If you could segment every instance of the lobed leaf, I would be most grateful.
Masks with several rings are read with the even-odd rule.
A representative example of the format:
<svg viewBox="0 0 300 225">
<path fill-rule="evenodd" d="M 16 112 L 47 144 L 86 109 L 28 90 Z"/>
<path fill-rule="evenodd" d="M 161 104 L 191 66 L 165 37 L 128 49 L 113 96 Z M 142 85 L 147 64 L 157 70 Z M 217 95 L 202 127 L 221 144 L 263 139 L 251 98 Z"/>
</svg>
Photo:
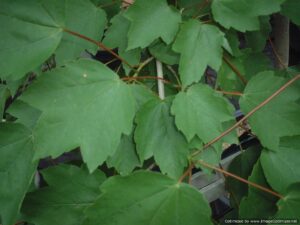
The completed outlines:
<svg viewBox="0 0 300 225">
<path fill-rule="evenodd" d="M 277 204 L 278 208 L 278 212 L 274 217 L 279 219 L 286 218 L 299 221 L 300 217 L 300 196 L 299 189 L 300 191 L 300 186 L 299 182 L 291 185 L 289 187 L 285 193 L 284 198 L 280 200 Z"/>
<path fill-rule="evenodd" d="M 235 67 L 239 72 L 244 79 L 246 81 L 250 80 L 253 76 L 260 72 L 265 71 L 272 69 L 270 59 L 262 53 L 252 53 L 247 50 L 242 50 L 240 57 L 234 57 L 226 56 L 227 62 L 223 61 L 223 62 L 218 73 L 217 80 L 217 84 L 220 86 L 221 90 L 228 91 L 232 91 L 234 92 L 239 91 L 243 92 L 245 85 L 242 79 L 231 67 Z M 230 63 L 232 66 L 229 66 Z"/>
<path fill-rule="evenodd" d="M 283 3 L 282 7 L 282 11 L 281 13 L 286 16 L 290 18 L 295 24 L 300 25 L 300 17 L 299 13 L 300 3 L 298 0 L 287 0 Z"/>
<path fill-rule="evenodd" d="M 188 148 L 188 144 L 185 138 L 177 129 L 173 118 L 170 113 L 171 99 L 167 99 L 163 101 L 158 99 L 150 101 L 144 105 L 137 114 L 136 118 L 137 126 L 135 132 L 135 138 L 137 145 L 137 151 L 142 161 L 154 156 L 155 161 L 160 168 L 162 172 L 167 174 L 171 177 L 175 178 L 179 178 L 187 164 Z"/>
<path fill-rule="evenodd" d="M 180 184 L 173 180 L 161 174 L 151 172 L 141 171 L 126 177 L 113 177 L 107 180 L 100 188 L 103 193 L 93 206 L 86 211 L 86 219 L 83 225 L 109 225 L 113 224 L 118 225 L 139 225 L 143 224 L 160 225 L 194 225 L 203 224 L 212 225 L 210 218 L 211 211 L 208 204 L 199 191 L 186 184 Z"/>
<path fill-rule="evenodd" d="M 15 100 L 12 105 L 8 108 L 7 113 L 17 118 L 16 123 L 19 123 L 24 125 L 28 128 L 32 130 L 33 130 L 36 125 L 37 122 L 42 113 L 41 111 L 31 106 L 20 100 Z"/>
<path fill-rule="evenodd" d="M 246 41 L 248 46 L 255 52 L 262 52 L 264 49 L 266 45 L 266 42 L 269 37 L 270 33 L 271 33 L 272 29 L 270 22 L 270 18 L 269 16 L 259 17 L 260 27 L 261 28 L 257 31 L 247 32 L 245 34 Z"/>
<path fill-rule="evenodd" d="M 300 171 L 298 170 L 298 166 L 300 162 L 300 136 L 294 136 L 290 137 L 284 137 L 280 139 L 280 144 L 277 152 L 266 149 L 262 152 L 261 158 L 261 162 L 266 178 L 273 189 L 280 193 L 284 193 L 291 184 L 298 182 L 300 182 Z"/>
<path fill-rule="evenodd" d="M 141 166 L 141 163 L 137 154 L 136 149 L 136 145 L 133 139 L 133 135 L 132 134 L 128 136 L 126 135 L 122 135 L 121 141 L 116 151 L 113 156 L 109 157 L 106 162 L 108 166 L 109 167 L 113 167 L 122 175 L 128 175 L 132 172 L 135 167 L 140 166 Z"/>
<path fill-rule="evenodd" d="M 81 225 L 84 218 L 84 211 L 88 206 L 92 205 L 96 198 L 100 193 L 99 185 L 105 180 L 105 175 L 98 170 L 91 174 L 85 169 L 70 165 L 60 165 L 58 166 L 52 167 L 42 171 L 43 176 L 49 186 L 39 189 L 38 190 L 27 194 L 22 209 L 22 215 L 25 220 L 36 225 L 49 225 L 53 224 L 62 225 Z"/>
<path fill-rule="evenodd" d="M 3 225 L 12 225 L 16 222 L 22 202 L 29 187 L 37 166 L 37 163 L 32 163 L 34 151 L 33 153 L 32 133 L 27 128 L 20 124 L 4 123 L 0 123 L 0 199 L 0 217 Z"/>
<path fill-rule="evenodd" d="M 64 18 L 63 11 L 55 11 L 54 16 L 47 8 L 52 1 L 48 0 L 41 1 L 33 0 L 29 0 L 25 2 L 21 0 L 2 0 L 0 3 L 0 25 L 1 29 L 0 50 L 0 72 L 1 78 L 10 78 L 16 80 L 21 78 L 28 72 L 34 69 L 43 63 L 56 49 L 61 41 L 63 34 L 62 28 L 64 24 L 63 19 Z M 63 1 L 55 1 L 52 7 L 55 7 L 63 9 Z"/>
<path fill-rule="evenodd" d="M 131 5 L 124 15 L 125 17 L 129 19 L 131 23 L 128 34 L 128 44 L 127 51 L 139 47 L 144 48 L 150 45 L 155 39 L 161 38 L 166 44 L 170 44 L 173 40 L 176 34 L 179 27 L 179 23 L 181 22 L 181 16 L 178 11 L 173 8 L 169 7 L 166 0 L 136 0 L 133 5 Z"/>
<path fill-rule="evenodd" d="M 233 113 L 234 110 L 232 106 L 228 101 L 209 87 L 205 85 L 201 84 L 191 86 L 186 92 L 180 92 L 175 98 L 172 106 L 171 111 L 175 116 L 175 122 L 178 128 L 183 132 L 189 142 L 193 137 L 197 135 L 204 143 L 208 142 L 219 135 L 223 132 L 223 127 L 222 123 L 228 121 L 234 120 Z"/>
<path fill-rule="evenodd" d="M 120 80 L 116 74 L 100 63 L 89 60 L 79 60 L 79 61 L 68 64 L 63 68 L 57 69 L 44 75 L 24 93 L 21 99 L 25 102 L 42 111 L 42 113 L 33 132 L 34 138 L 35 159 L 42 158 L 48 156 L 56 157 L 63 153 L 80 146 L 83 159 L 87 164 L 90 171 L 94 170 L 116 151 L 122 134 L 130 134 L 132 127 L 133 118 L 135 113 L 135 100 L 129 87 Z"/>
<path fill-rule="evenodd" d="M 172 47 L 171 45 L 167 45 L 163 42 L 161 41 L 157 41 L 159 42 L 155 43 L 149 47 L 149 50 L 152 55 L 157 59 L 162 62 L 166 64 L 173 65 L 178 64 L 179 60 L 179 54 L 175 53 L 172 49 Z"/>
<path fill-rule="evenodd" d="M 297 102 L 300 97 L 296 84 L 294 84 L 281 93 L 266 105 L 249 118 L 249 123 L 253 132 L 257 135 L 263 146 L 272 150 L 277 150 L 280 137 L 287 136 L 300 135 L 300 119 L 299 121 L 300 106 Z M 251 111 L 255 107 L 265 100 L 286 83 L 288 80 L 282 77 L 275 76 L 273 72 L 270 71 L 266 72 L 262 72 L 258 74 L 249 81 L 246 87 L 243 95 L 240 100 L 240 105 L 242 110 L 245 114 Z"/>
<path fill-rule="evenodd" d="M 103 43 L 107 46 L 111 48 L 118 48 L 118 54 L 129 63 L 132 65 L 136 65 L 139 64 L 141 56 L 141 49 L 139 48 L 132 49 L 130 50 L 126 50 L 127 48 L 128 39 L 127 34 L 130 26 L 130 22 L 125 16 L 124 18 L 124 13 L 121 12 L 112 18 L 110 22 L 112 24 L 108 29 L 105 34 L 105 39 L 104 37 Z M 129 71 L 130 73 L 131 68 L 127 65 L 123 63 L 123 67 L 128 75 Z"/>
<path fill-rule="evenodd" d="M 184 87 L 189 85 L 200 80 L 208 66 L 212 67 L 213 69 L 218 70 L 221 65 L 222 61 L 222 56 L 223 52 L 222 47 L 226 42 L 224 35 L 216 26 L 201 24 L 198 20 L 192 19 L 181 25 L 180 31 L 173 45 L 173 50 L 181 54 L 179 65 L 179 73 Z"/>
<path fill-rule="evenodd" d="M 232 27 L 237 30 L 242 32 L 249 31 L 259 30 L 260 26 L 259 19 L 260 16 L 266 16 L 276 12 L 280 11 L 280 5 L 286 0 L 251 0 L 253 1 L 245 0 L 238 0 L 240 1 L 232 0 L 213 0 L 212 5 L 212 12 L 214 19 L 218 22 L 224 27 L 228 29 Z"/>
<path fill-rule="evenodd" d="M 255 146 L 249 148 L 244 152 L 239 155 L 231 162 L 229 166 L 228 171 L 245 179 L 248 179 L 251 174 L 253 170 L 253 168 L 260 156 L 261 150 L 259 146 Z M 233 178 L 227 176 L 226 181 L 226 186 L 228 191 L 233 194 L 229 197 L 232 201 L 233 206 L 235 206 L 235 207 L 239 205 L 243 197 L 247 196 L 248 192 L 248 185 Z"/>
<path fill-rule="evenodd" d="M 6 100 L 9 98 L 10 94 L 10 92 L 6 85 L 0 84 L 0 115 L 1 119 L 3 118 L 5 107 Z"/>
<path fill-rule="evenodd" d="M 88 37 L 95 40 L 100 40 L 103 35 L 104 30 L 107 22 L 106 15 L 105 11 L 98 7 L 97 7 L 89 1 L 75 0 L 65 0 L 64 13 L 65 19 L 63 28 L 73 31 Z M 71 35 L 67 33 L 63 33 L 62 39 L 60 44 L 56 50 L 55 55 L 56 63 L 60 65 L 65 64 L 66 62 L 80 57 L 81 53 L 87 50 L 92 53 L 96 53 L 98 46 L 83 39 Z"/>
<path fill-rule="evenodd" d="M 247 219 L 256 218 L 262 218 L 266 219 L 269 218 L 275 214 L 277 210 L 276 203 L 278 198 L 274 196 L 269 193 L 264 192 L 254 187 L 249 186 L 248 192 L 248 196 L 243 198 L 241 201 L 239 211 L 240 218 L 249 218 Z M 267 188 L 270 188 L 267 182 L 262 169 L 260 161 L 258 160 L 253 169 L 251 176 L 249 177 L 249 181 Z"/>
<path fill-rule="evenodd" d="M 18 80 L 39 66 L 51 56 L 55 51 L 57 62 L 61 64 L 68 60 L 73 59 L 80 56 L 80 53 L 86 49 L 93 51 L 97 50 L 97 46 L 69 34 L 64 33 L 64 29 L 72 30 L 93 38 L 97 40 L 102 34 L 106 21 L 106 17 L 103 10 L 95 7 L 90 1 L 73 0 L 69 1 L 65 0 L 40 0 L 30 0 L 26 1 L 18 0 L 2 0 L 0 3 L 0 26 L 2 30 L 2 34 L 0 42 L 0 72 L 1 78 L 13 80 Z"/>
</svg>

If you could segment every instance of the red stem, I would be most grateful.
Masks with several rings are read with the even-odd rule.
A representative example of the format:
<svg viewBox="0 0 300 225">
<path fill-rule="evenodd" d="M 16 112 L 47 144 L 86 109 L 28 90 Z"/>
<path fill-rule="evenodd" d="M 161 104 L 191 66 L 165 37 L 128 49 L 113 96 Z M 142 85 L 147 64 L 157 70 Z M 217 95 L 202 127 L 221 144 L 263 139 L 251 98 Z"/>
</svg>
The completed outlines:
<svg viewBox="0 0 300 225">
<path fill-rule="evenodd" d="M 126 77 L 120 78 L 125 81 L 127 80 L 131 81 L 132 80 L 137 80 L 148 79 L 161 80 L 165 83 L 170 84 L 171 82 L 162 78 L 154 76 L 140 76 L 136 77 Z"/>
<path fill-rule="evenodd" d="M 284 197 L 278 193 L 271 190 L 267 188 L 253 182 L 247 180 L 243 178 L 229 172 L 222 169 L 209 164 L 201 160 L 196 161 L 205 167 L 212 169 L 235 179 L 247 184 L 263 191 L 273 195 L 281 199 Z"/>
<path fill-rule="evenodd" d="M 178 183 L 182 183 L 185 177 L 189 175 L 190 173 L 191 175 L 191 172 L 195 165 L 193 164 L 195 163 L 191 163 L 188 168 L 180 178 L 179 177 Z"/>
<path fill-rule="evenodd" d="M 217 90 L 217 92 L 227 95 L 242 96 L 243 94 L 244 93 L 238 92 L 231 92 L 225 91 Z"/>
<path fill-rule="evenodd" d="M 224 55 L 223 58 L 226 63 L 239 78 L 243 83 L 243 84 L 247 84 L 247 80 L 246 79 L 242 74 L 237 68 L 236 66 L 229 61 L 229 59 L 227 59 Z"/>
<path fill-rule="evenodd" d="M 202 151 L 203 150 L 207 148 L 221 139 L 232 131 L 238 127 L 246 120 L 251 116 L 257 111 L 261 108 L 267 104 L 274 98 L 282 92 L 288 87 L 300 78 L 300 74 L 299 74 L 293 78 L 286 83 L 270 96 L 257 106 L 253 109 L 246 115 L 234 125 L 225 131 L 220 135 L 209 142 L 202 148 L 204 149 L 200 150 L 199 150 L 193 153 L 192 156 L 193 157 L 197 155 L 202 152 Z"/>
<path fill-rule="evenodd" d="M 114 51 L 107 47 L 101 42 L 99 42 L 88 37 L 73 31 L 69 30 L 65 28 L 64 31 L 74 36 L 76 36 L 80 38 L 90 42 L 96 45 L 104 50 L 108 52 L 121 61 L 127 65 L 132 69 L 134 69 L 134 66 L 133 66 L 124 59 L 114 52 Z"/>
</svg>

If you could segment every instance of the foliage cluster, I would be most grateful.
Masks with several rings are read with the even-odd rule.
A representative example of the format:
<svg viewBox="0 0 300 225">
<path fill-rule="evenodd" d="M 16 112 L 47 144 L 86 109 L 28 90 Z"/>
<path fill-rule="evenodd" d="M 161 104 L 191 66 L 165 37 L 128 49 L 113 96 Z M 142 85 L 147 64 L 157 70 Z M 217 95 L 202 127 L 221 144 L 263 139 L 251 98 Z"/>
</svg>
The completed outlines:
<svg viewBox="0 0 300 225">
<path fill-rule="evenodd" d="M 200 192 L 188 183 L 193 166 L 210 174 L 217 167 L 225 144 L 239 143 L 235 128 L 247 120 L 252 133 L 259 139 L 261 146 L 245 152 L 235 159 L 231 166 L 227 185 L 231 195 L 233 211 L 229 218 L 299 219 L 300 208 L 300 85 L 297 67 L 275 70 L 270 60 L 263 52 L 271 31 L 270 19 L 275 12 L 286 16 L 294 23 L 300 25 L 300 0 L 149 0 L 137 0 L 127 8 L 121 7 L 122 2 L 117 0 L 0 0 L 0 112 L 3 119 L 0 125 L 0 219 L 2 225 L 10 225 L 23 221 L 37 225 L 143 225 L 209 225 L 217 222 L 211 220 L 211 210 L 207 201 Z M 74 162 L 63 163 L 39 170 L 46 184 L 43 188 L 34 188 L 34 178 L 40 160 L 51 160 L 71 151 L 80 153 L 81 159 Z M 100 49 L 108 52 L 114 57 L 106 64 L 84 57 L 85 53 L 94 54 Z M 245 118 L 237 124 L 234 114 L 235 110 L 230 101 L 238 102 Z M 162 64 L 164 78 L 157 76 L 157 72 Z M 233 174 L 245 179 L 241 184 Z M 113 71 L 107 67 L 112 64 L 117 64 Z M 150 171 L 154 164 L 160 171 Z M 157 83 L 164 86 L 159 92 Z M 244 46 L 240 48 L 241 38 Z"/>
</svg>

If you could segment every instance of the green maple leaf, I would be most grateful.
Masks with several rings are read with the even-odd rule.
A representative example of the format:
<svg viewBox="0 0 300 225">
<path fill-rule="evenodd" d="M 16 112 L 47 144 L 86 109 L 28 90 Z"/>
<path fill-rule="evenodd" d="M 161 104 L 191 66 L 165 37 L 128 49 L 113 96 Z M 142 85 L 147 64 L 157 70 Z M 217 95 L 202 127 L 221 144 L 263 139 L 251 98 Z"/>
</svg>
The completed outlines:
<svg viewBox="0 0 300 225">
<path fill-rule="evenodd" d="M 223 33 L 215 26 L 203 24 L 196 20 L 192 19 L 182 25 L 179 33 L 173 45 L 173 50 L 181 54 L 179 66 L 179 71 L 183 86 L 189 85 L 200 80 L 206 69 L 208 65 L 217 71 L 221 65 L 222 61 L 222 57 L 223 51 L 221 47 L 225 45 L 226 41 Z"/>
<path fill-rule="evenodd" d="M 279 143 L 279 138 L 285 136 L 300 135 L 300 119 L 299 121 L 300 106 L 297 102 L 300 98 L 299 91 L 296 83 L 285 90 L 273 99 L 266 105 L 253 114 L 249 119 L 249 123 L 253 132 L 257 135 L 262 145 L 271 150 L 277 150 Z M 251 111 L 255 107 L 265 100 L 286 83 L 289 80 L 278 76 L 275 76 L 273 72 L 269 71 L 260 73 L 255 76 L 248 82 L 243 95 L 240 100 L 240 105 L 242 110 L 245 114 Z"/>
<path fill-rule="evenodd" d="M 37 166 L 37 163 L 32 162 L 34 151 L 33 153 L 32 134 L 28 129 L 22 125 L 18 124 L 4 123 L 0 123 L 0 199 L 0 214 L 2 225 L 13 225 L 16 221 L 23 199 L 29 187 Z"/>
<path fill-rule="evenodd" d="M 167 174 L 172 177 L 177 178 L 183 173 L 183 169 L 187 164 L 188 148 L 188 144 L 184 137 L 176 128 L 174 123 L 174 119 L 170 114 L 171 99 L 167 99 L 163 101 L 156 99 L 145 104 L 137 114 L 136 122 L 138 123 L 135 132 L 135 140 L 137 144 L 137 151 L 141 159 L 145 160 L 154 155 L 155 160 L 162 172 Z"/>
<path fill-rule="evenodd" d="M 240 47 L 240 42 L 238 34 L 238 32 L 232 29 L 230 29 L 225 31 L 225 36 L 226 40 L 227 40 L 232 52 L 231 55 L 237 57 L 241 55 L 242 55 Z"/>
<path fill-rule="evenodd" d="M 152 44 L 154 45 L 149 46 L 149 50 L 151 54 L 152 55 L 157 59 L 162 62 L 166 64 L 173 65 L 178 64 L 179 60 L 179 54 L 174 52 L 172 49 L 172 45 L 167 45 L 162 41 L 157 41 L 159 42 Z"/>
<path fill-rule="evenodd" d="M 25 2 L 21 0 L 2 0 L 0 3 L 0 25 L 1 29 L 0 52 L 0 73 L 2 78 L 10 77 L 16 80 L 22 77 L 26 73 L 35 68 L 45 61 L 55 50 L 59 44 L 63 35 L 62 30 L 53 17 L 52 17 L 44 6 L 44 3 L 38 3 L 38 1 L 32 0 Z"/>
<path fill-rule="evenodd" d="M 119 79 L 117 75 L 102 64 L 95 61 L 82 59 L 76 62 L 68 64 L 63 68 L 55 70 L 44 75 L 22 95 L 22 100 L 43 112 L 34 130 L 34 139 L 35 157 L 36 159 L 48 156 L 56 157 L 64 152 L 69 151 L 77 147 L 81 148 L 83 159 L 87 164 L 91 172 L 109 156 L 113 155 L 117 148 L 122 134 L 130 134 L 132 127 L 132 123 L 135 112 L 135 101 L 130 88 Z"/>
<path fill-rule="evenodd" d="M 233 114 L 234 110 L 232 106 L 227 100 L 217 93 L 212 89 L 206 85 L 198 84 L 199 85 L 194 85 L 185 92 L 181 92 L 176 96 L 172 106 L 171 111 L 175 116 L 175 122 L 178 128 L 183 132 L 189 142 L 193 137 L 197 135 L 204 143 L 208 142 L 219 135 L 223 132 L 223 122 L 230 121 L 234 120 Z"/>
<path fill-rule="evenodd" d="M 272 30 L 272 28 L 270 22 L 269 23 L 270 19 L 269 15 L 264 17 L 260 17 L 259 19 L 260 23 L 260 30 L 256 31 L 246 32 L 245 35 L 246 41 L 248 46 L 255 52 L 262 52 L 264 49 L 266 45 L 266 41 L 268 38 Z"/>
<path fill-rule="evenodd" d="M 235 92 L 237 91 L 241 91 L 245 88 L 245 84 L 237 74 L 224 60 L 218 72 L 217 81 L 218 86 L 224 91 L 231 91 Z M 228 62 L 234 66 L 245 79 L 246 75 L 245 76 L 246 72 L 245 63 L 247 59 L 247 57 L 232 57 L 228 56 L 226 56 Z"/>
<path fill-rule="evenodd" d="M 122 135 L 121 141 L 116 151 L 113 156 L 109 157 L 106 162 L 109 167 L 113 167 L 122 175 L 127 175 L 131 173 L 134 168 L 142 165 L 136 151 L 136 144 L 134 141 L 133 134 L 128 135 Z M 150 90 L 143 85 L 131 84 L 130 87 L 133 94 L 135 98 L 137 107 L 136 108 L 136 112 L 140 110 L 141 107 L 149 101 L 157 99 L 157 96 Z"/>
<path fill-rule="evenodd" d="M 228 168 L 228 171 L 236 175 L 245 179 L 246 179 L 250 176 L 254 166 L 260 156 L 261 150 L 259 146 L 254 146 L 249 148 L 245 151 L 236 157 L 234 159 L 230 164 Z M 242 198 L 248 194 L 248 185 L 245 183 L 239 181 L 239 180 L 229 177 L 227 178 L 226 179 L 226 187 L 228 187 L 228 190 L 233 191 L 231 192 L 235 194 L 230 198 L 238 205 L 239 205 Z"/>
<path fill-rule="evenodd" d="M 136 108 L 136 112 L 146 103 L 151 100 L 157 99 L 157 95 L 148 88 L 147 86 L 135 84 L 131 84 L 130 87 L 132 91 L 135 98 L 137 107 Z"/>
<path fill-rule="evenodd" d="M 3 118 L 3 117 L 5 106 L 6 101 L 10 95 L 10 92 L 6 85 L 0 84 L 0 117 Z"/>
<path fill-rule="evenodd" d="M 140 47 L 143 48 L 149 46 L 155 39 L 162 38 L 165 43 L 170 44 L 173 40 L 176 34 L 179 27 L 179 23 L 181 22 L 181 16 L 178 11 L 172 8 L 167 5 L 166 0 L 136 0 L 133 5 L 132 4 L 124 15 L 127 19 L 128 18 L 131 22 L 130 28 L 128 34 L 128 45 L 127 50 L 129 50 Z"/>
<path fill-rule="evenodd" d="M 299 13 L 300 3 L 298 0 L 286 0 L 283 4 L 281 13 L 286 16 L 290 18 L 295 24 L 300 25 L 300 17 Z"/>
<path fill-rule="evenodd" d="M 22 85 L 26 82 L 27 76 L 25 76 L 20 79 L 16 80 L 11 79 L 7 79 L 5 80 L 6 84 L 6 86 L 12 96 L 17 94 L 17 92 Z"/>
<path fill-rule="evenodd" d="M 40 116 L 42 112 L 39 110 L 27 104 L 22 101 L 18 100 L 17 100 L 13 102 L 13 103 L 8 109 L 6 112 L 13 116 L 17 118 L 16 123 L 20 123 L 24 125 L 28 128 L 32 130 L 35 126 L 37 122 L 37 121 Z"/>
<path fill-rule="evenodd" d="M 0 24 L 2 36 L 0 42 L 0 73 L 2 78 L 16 80 L 21 78 L 28 72 L 37 68 L 56 51 L 57 58 L 60 63 L 78 56 L 85 49 L 96 50 L 98 46 L 93 46 L 88 42 L 64 33 L 65 28 L 73 30 L 87 35 L 91 38 L 99 39 L 102 34 L 106 20 L 104 11 L 96 8 L 93 4 L 88 1 L 75 0 L 71 1 L 61 0 L 44 0 L 40 1 L 36 0 L 30 0 L 26 1 L 18 0 L 2 0 L 0 3 Z"/>
<path fill-rule="evenodd" d="M 99 9 L 100 7 L 104 9 L 109 19 L 110 18 L 111 18 L 117 14 L 118 14 L 122 5 L 122 1 L 120 0 L 91 0 L 91 2 L 95 4 Z"/>
<path fill-rule="evenodd" d="M 300 188 L 300 184 L 299 182 L 297 183 L 291 184 L 285 193 L 284 196 L 284 198 L 282 199 L 277 203 L 278 207 L 278 211 L 276 215 L 275 214 L 275 218 L 281 219 L 284 218 L 290 219 L 294 219 L 299 221 L 300 217 L 300 191 L 299 193 Z"/>
<path fill-rule="evenodd" d="M 128 41 L 127 34 L 130 26 L 130 22 L 126 17 L 125 19 L 123 11 L 112 18 L 110 22 L 112 24 L 108 29 L 105 34 L 105 39 L 104 37 L 103 43 L 107 46 L 111 48 L 118 48 L 118 54 L 123 58 L 129 63 L 132 65 L 137 65 L 140 61 L 141 54 L 141 50 L 140 48 L 136 48 L 131 50 L 126 50 Z M 130 73 L 131 68 L 127 65 L 123 63 L 123 67 L 128 75 L 129 71 Z"/>
<path fill-rule="evenodd" d="M 103 34 L 104 29 L 107 21 L 105 11 L 97 7 L 89 1 L 75 0 L 70 1 L 65 0 L 64 12 L 65 11 L 64 27 L 68 29 L 84 35 L 92 39 L 96 40 L 100 40 Z M 55 52 L 56 63 L 61 64 L 65 64 L 66 61 L 69 61 L 80 57 L 80 55 L 84 50 L 88 50 L 89 52 L 96 53 L 98 47 L 93 43 L 91 43 L 85 40 L 71 35 L 67 33 L 64 33 L 60 44 Z"/>
<path fill-rule="evenodd" d="M 270 194 L 249 185 L 248 196 L 243 198 L 241 201 L 239 209 L 240 218 L 249 218 L 247 219 L 256 218 L 267 218 L 275 214 L 277 210 L 276 206 L 276 202 L 278 198 Z M 252 172 L 251 176 L 249 177 L 249 181 L 270 189 L 265 177 L 260 161 L 258 161 L 255 165 Z"/>
<path fill-rule="evenodd" d="M 212 5 L 212 11 L 214 19 L 227 29 L 231 28 L 231 27 L 242 32 L 249 31 L 259 30 L 260 26 L 259 19 L 260 16 L 265 16 L 280 11 L 280 5 L 286 0 L 238 0 L 240 1 L 232 0 L 213 0 Z"/>
<path fill-rule="evenodd" d="M 84 218 L 84 211 L 88 206 L 92 205 L 100 193 L 99 187 L 105 179 L 105 175 L 100 171 L 98 170 L 91 174 L 86 170 L 72 165 L 59 165 L 42 171 L 43 178 L 45 179 L 49 186 L 37 190 L 33 192 L 28 193 L 24 201 L 22 208 L 22 217 L 28 222 L 34 223 L 36 225 L 49 225 L 53 224 L 62 225 L 81 225 Z"/>
<path fill-rule="evenodd" d="M 109 168 L 114 167 L 122 176 L 127 175 L 131 173 L 135 167 L 140 166 L 141 166 L 141 163 L 138 157 L 136 150 L 136 145 L 133 139 L 134 139 L 132 134 L 130 135 L 123 135 L 121 139 L 121 141 L 116 151 L 113 156 L 109 157 L 106 162 Z"/>
<path fill-rule="evenodd" d="M 235 66 L 244 78 L 246 81 L 251 79 L 254 75 L 260 72 L 272 69 L 271 66 L 271 62 L 269 58 L 265 54 L 261 53 L 252 53 L 248 49 L 241 51 L 240 57 L 234 57 L 226 56 L 227 60 L 231 64 Z M 241 79 L 232 69 L 225 60 L 224 60 L 218 72 L 217 81 L 218 85 L 220 86 L 221 90 L 228 91 L 234 91 L 232 92 L 240 91 L 242 92 L 244 90 L 245 86 L 244 82 Z"/>
<path fill-rule="evenodd" d="M 103 193 L 93 206 L 86 211 L 86 221 L 82 224 L 87 225 L 94 225 L 98 224 L 105 225 L 109 225 L 113 224 L 118 225 L 139 225 L 144 224 L 167 225 L 197 225 L 202 224 L 211 225 L 210 216 L 211 212 L 207 202 L 199 191 L 192 187 L 186 184 L 180 184 L 173 180 L 161 174 L 150 172 L 141 171 L 126 177 L 113 177 L 107 180 L 100 188 Z"/>
<path fill-rule="evenodd" d="M 284 193 L 291 184 L 298 182 L 300 182 L 300 171 L 298 170 L 298 166 L 300 162 L 300 136 L 285 137 L 280 139 L 280 145 L 278 151 L 274 152 L 266 149 L 262 152 L 261 159 L 261 163 L 265 174 L 268 181 L 272 188 L 280 193 Z"/>
</svg>

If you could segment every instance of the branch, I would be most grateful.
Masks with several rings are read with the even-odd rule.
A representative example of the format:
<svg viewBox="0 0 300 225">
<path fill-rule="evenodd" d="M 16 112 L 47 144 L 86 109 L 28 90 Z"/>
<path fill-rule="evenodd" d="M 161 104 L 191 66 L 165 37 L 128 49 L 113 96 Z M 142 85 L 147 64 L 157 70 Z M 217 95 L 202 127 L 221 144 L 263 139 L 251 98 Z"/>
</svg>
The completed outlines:
<svg viewBox="0 0 300 225">
<path fill-rule="evenodd" d="M 189 175 L 194 167 L 195 166 L 194 163 L 191 163 L 188 168 L 180 178 L 179 177 L 178 183 L 182 183 L 185 177 L 188 176 L 189 176 Z"/>
<path fill-rule="evenodd" d="M 141 70 L 155 58 L 153 57 L 149 57 L 151 58 L 146 59 L 144 62 L 140 63 L 137 69 L 135 75 L 134 73 L 133 77 L 137 77 Z"/>
<path fill-rule="evenodd" d="M 164 78 L 153 76 L 139 76 L 137 77 L 126 77 L 120 78 L 124 81 L 140 80 L 147 79 L 161 80 L 165 83 L 167 84 L 171 84 L 171 82 L 167 80 L 164 79 Z"/>
<path fill-rule="evenodd" d="M 232 131 L 238 127 L 246 120 L 251 116 L 257 111 L 261 108 L 267 104 L 274 98 L 282 92 L 288 87 L 300 78 L 300 74 L 299 74 L 290 80 L 275 92 L 269 97 L 253 109 L 246 115 L 234 125 L 225 131 L 220 135 L 211 141 L 209 142 L 204 146 L 202 150 L 197 151 L 192 154 L 192 158 L 193 157 L 197 155 L 202 152 L 202 151 L 203 150 L 207 148 L 221 139 Z"/>
<path fill-rule="evenodd" d="M 267 188 L 253 182 L 247 180 L 243 178 L 229 172 L 217 167 L 211 165 L 201 160 L 196 161 L 205 167 L 212 169 L 225 175 L 233 178 L 249 185 L 253 187 L 261 190 L 268 193 L 273 195 L 281 199 L 284 197 L 278 193 L 271 190 Z"/>
<path fill-rule="evenodd" d="M 203 166 L 212 169 L 225 175 L 233 178 L 241 182 L 248 184 L 248 185 L 261 190 L 268 193 L 273 195 L 281 199 L 284 197 L 278 193 L 271 190 L 267 188 L 253 182 L 247 180 L 241 177 L 224 170 L 220 168 L 214 166 L 207 163 L 202 160 L 197 160 L 196 163 L 199 163 Z M 188 176 L 189 176 L 189 184 L 192 171 L 195 165 L 195 163 L 191 163 L 187 170 L 184 173 L 179 179 L 178 182 L 179 183 L 183 182 L 184 178 Z"/>
<path fill-rule="evenodd" d="M 202 8 L 200 7 L 205 7 L 208 3 L 209 5 L 209 1 L 207 0 L 204 1 L 206 2 L 202 2 L 198 3 L 200 2 L 195 3 L 191 3 L 191 4 L 186 6 L 184 9 L 187 10 L 193 9 L 198 7 Z"/>
<path fill-rule="evenodd" d="M 179 78 L 176 72 L 172 67 L 173 66 L 167 65 L 166 66 L 169 70 L 174 76 L 176 80 L 178 85 L 180 88 L 180 90 L 182 85 Z"/>
<path fill-rule="evenodd" d="M 134 0 L 122 0 L 122 7 L 127 7 L 133 4 Z"/>
<path fill-rule="evenodd" d="M 208 6 L 210 2 L 207 0 L 205 0 L 205 1 L 199 4 L 198 2 L 199 6 L 198 5 L 199 8 L 197 9 L 197 13 L 195 16 L 194 14 L 193 18 L 197 18 L 199 16 L 197 14 L 202 11 L 202 10 Z"/>
<path fill-rule="evenodd" d="M 279 55 L 270 37 L 268 38 L 270 39 L 268 39 L 273 52 L 278 62 L 282 68 L 287 68 L 287 67 Z"/>
<path fill-rule="evenodd" d="M 227 60 L 227 57 L 223 56 L 223 59 L 227 65 L 231 68 L 234 73 L 236 73 L 236 74 L 240 79 L 243 83 L 243 84 L 247 84 L 247 81 L 243 74 L 237 69 L 237 67 L 230 62 L 228 58 Z"/>
<path fill-rule="evenodd" d="M 218 90 L 216 90 L 216 92 L 221 93 L 225 95 L 241 96 L 244 94 L 240 92 L 233 92 Z"/>
<path fill-rule="evenodd" d="M 101 42 L 99 42 L 88 37 L 73 31 L 69 30 L 65 28 L 64 31 L 74 36 L 78 37 L 94 44 L 113 55 L 113 56 L 121 61 L 135 71 L 134 66 L 133 66 L 124 59 L 114 52 L 114 51 L 107 47 Z"/>
</svg>

